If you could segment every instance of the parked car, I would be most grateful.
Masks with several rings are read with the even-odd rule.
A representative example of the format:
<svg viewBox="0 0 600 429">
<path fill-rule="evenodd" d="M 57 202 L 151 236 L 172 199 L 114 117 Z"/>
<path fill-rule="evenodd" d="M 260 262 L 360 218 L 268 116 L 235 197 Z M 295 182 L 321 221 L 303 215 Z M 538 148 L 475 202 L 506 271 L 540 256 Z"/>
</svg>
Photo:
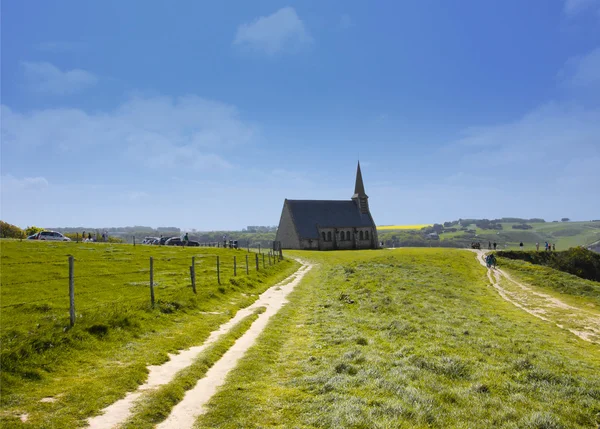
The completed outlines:
<svg viewBox="0 0 600 429">
<path fill-rule="evenodd" d="M 171 238 L 173 237 L 162 237 L 160 238 L 159 239 L 158 245 L 162 245 L 166 244 L 166 240 L 167 241 Z"/>
<path fill-rule="evenodd" d="M 160 240 L 159 238 L 155 237 L 145 237 L 143 241 L 142 240 L 142 244 L 155 244 L 155 242 Z"/>
<path fill-rule="evenodd" d="M 164 244 L 170 246 L 182 246 L 183 244 L 183 242 L 180 237 L 172 237 L 168 239 L 167 239 Z"/>
<path fill-rule="evenodd" d="M 65 236 L 59 232 L 51 231 L 43 231 L 39 232 L 36 239 L 40 240 L 55 241 L 71 241 L 71 239 Z"/>
<path fill-rule="evenodd" d="M 27 237 L 28 240 L 34 240 L 38 238 L 39 233 L 34 233 L 36 234 L 33 234 Z"/>
</svg>

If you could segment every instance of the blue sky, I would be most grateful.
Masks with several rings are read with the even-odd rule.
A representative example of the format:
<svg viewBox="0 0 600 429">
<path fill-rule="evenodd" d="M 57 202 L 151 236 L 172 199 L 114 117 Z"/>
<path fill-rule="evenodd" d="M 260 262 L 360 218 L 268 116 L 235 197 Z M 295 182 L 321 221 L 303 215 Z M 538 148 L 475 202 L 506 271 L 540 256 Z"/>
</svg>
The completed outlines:
<svg viewBox="0 0 600 429">
<path fill-rule="evenodd" d="M 359 157 L 373 216 L 378 224 L 426 223 L 471 217 L 519 216 L 586 220 L 600 218 L 600 0 L 412 1 L 343 1 L 169 2 L 148 1 L 56 2 L 4 0 L 1 13 L 2 220 L 22 226 L 173 226 L 206 230 L 277 224 L 284 199 L 348 199 L 353 193 L 356 162 Z"/>
</svg>

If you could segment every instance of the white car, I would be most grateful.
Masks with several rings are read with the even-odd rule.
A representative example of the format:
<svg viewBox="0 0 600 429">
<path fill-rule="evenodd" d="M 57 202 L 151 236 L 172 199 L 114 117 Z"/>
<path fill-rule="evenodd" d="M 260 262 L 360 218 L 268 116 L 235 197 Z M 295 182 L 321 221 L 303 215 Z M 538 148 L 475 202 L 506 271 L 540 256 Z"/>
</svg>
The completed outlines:
<svg viewBox="0 0 600 429">
<path fill-rule="evenodd" d="M 71 241 L 71 239 L 65 236 L 59 232 L 51 231 L 41 231 L 43 232 L 39 232 L 36 239 L 40 240 L 57 241 Z"/>
</svg>

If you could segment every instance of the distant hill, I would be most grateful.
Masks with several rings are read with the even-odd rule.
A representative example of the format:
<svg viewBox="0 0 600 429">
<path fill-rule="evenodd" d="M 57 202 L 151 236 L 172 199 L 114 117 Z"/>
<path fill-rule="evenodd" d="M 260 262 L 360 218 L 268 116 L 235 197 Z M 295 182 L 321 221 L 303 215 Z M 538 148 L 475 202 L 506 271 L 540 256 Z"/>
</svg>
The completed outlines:
<svg viewBox="0 0 600 429">
<path fill-rule="evenodd" d="M 519 243 L 522 241 L 526 250 L 535 249 L 535 243 L 539 243 L 542 250 L 546 241 L 555 244 L 557 250 L 565 250 L 571 247 L 581 246 L 587 247 L 595 243 L 594 250 L 600 248 L 600 220 L 577 222 L 546 222 L 541 219 L 531 219 L 503 218 L 494 220 L 480 219 L 465 219 L 438 224 L 416 231 L 378 231 L 379 239 L 384 242 L 386 247 L 415 246 L 448 247 L 469 247 L 472 242 L 480 242 L 483 248 L 487 248 L 488 242 L 496 242 L 499 249 L 511 249 L 519 248 Z M 509 220 L 514 222 L 505 222 Z"/>
</svg>

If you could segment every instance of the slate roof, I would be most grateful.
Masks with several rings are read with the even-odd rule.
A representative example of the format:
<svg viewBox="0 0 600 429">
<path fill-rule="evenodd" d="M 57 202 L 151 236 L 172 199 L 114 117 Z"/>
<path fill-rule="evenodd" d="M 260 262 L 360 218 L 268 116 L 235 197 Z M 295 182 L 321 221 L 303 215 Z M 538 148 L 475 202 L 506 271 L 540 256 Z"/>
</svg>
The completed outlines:
<svg viewBox="0 0 600 429">
<path fill-rule="evenodd" d="M 369 214 L 361 214 L 356 204 L 351 200 L 342 201 L 326 200 L 287 200 L 288 205 L 297 231 L 301 239 L 319 239 L 317 225 L 320 227 L 334 227 L 338 228 L 361 227 L 371 227 L 375 228 L 374 222 Z"/>
</svg>

